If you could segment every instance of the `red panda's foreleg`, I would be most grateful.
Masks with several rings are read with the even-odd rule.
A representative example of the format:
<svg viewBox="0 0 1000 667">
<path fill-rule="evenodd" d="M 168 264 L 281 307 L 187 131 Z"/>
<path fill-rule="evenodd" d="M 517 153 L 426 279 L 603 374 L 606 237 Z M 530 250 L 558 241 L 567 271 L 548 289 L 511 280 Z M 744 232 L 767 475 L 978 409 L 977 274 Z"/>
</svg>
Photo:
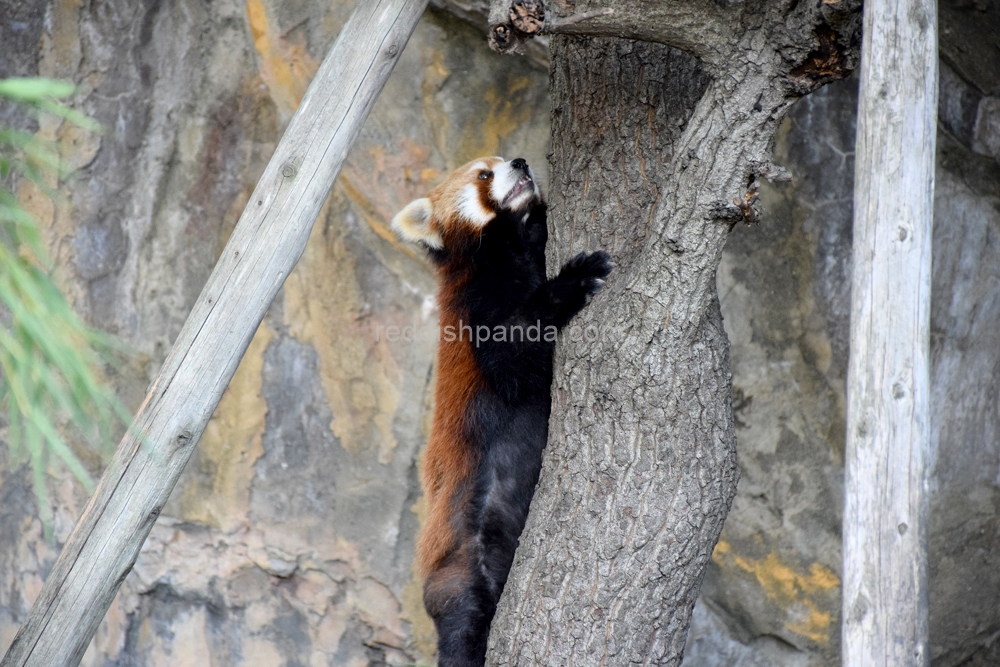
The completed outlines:
<svg viewBox="0 0 1000 667">
<path fill-rule="evenodd" d="M 551 379 L 551 357 L 556 332 L 563 328 L 601 286 L 612 267 L 608 255 L 602 251 L 589 254 L 579 254 L 568 262 L 557 276 L 543 283 L 524 303 L 517 311 L 502 321 L 488 327 L 490 332 L 486 338 L 475 342 L 474 354 L 482 374 L 488 385 L 503 396 L 510 397 L 536 391 L 547 392 Z"/>
</svg>

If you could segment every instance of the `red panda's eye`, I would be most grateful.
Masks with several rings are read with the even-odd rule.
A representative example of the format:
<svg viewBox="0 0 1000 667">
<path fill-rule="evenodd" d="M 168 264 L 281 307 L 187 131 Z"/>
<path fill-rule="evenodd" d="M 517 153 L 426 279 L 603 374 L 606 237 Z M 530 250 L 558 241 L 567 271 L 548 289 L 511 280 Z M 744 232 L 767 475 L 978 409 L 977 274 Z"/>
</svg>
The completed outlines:
<svg viewBox="0 0 1000 667">
<path fill-rule="evenodd" d="M 481 171 L 478 176 L 479 180 L 487 180 L 493 177 L 493 171 Z"/>
</svg>

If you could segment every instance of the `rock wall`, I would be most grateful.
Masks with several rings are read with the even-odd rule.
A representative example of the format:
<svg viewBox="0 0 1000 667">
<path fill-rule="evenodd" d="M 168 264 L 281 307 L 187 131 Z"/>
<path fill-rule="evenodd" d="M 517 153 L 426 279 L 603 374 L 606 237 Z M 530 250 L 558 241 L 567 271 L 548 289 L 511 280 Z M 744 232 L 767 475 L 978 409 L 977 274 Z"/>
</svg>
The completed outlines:
<svg viewBox="0 0 1000 667">
<path fill-rule="evenodd" d="M 434 638 L 410 564 L 421 508 L 416 462 L 427 431 L 434 351 L 432 339 L 387 341 L 379 327 L 433 325 L 436 320 L 433 277 L 415 252 L 398 244 L 387 226 L 392 214 L 454 167 L 481 154 L 524 155 L 545 182 L 548 115 L 545 68 L 532 61 L 497 57 L 474 28 L 439 10 L 428 11 L 407 46 L 316 226 L 304 256 L 273 305 L 134 568 L 85 657 L 84 665 L 397 665 L 433 662 Z M 42 1 L 0 0 L 0 59 L 7 74 L 39 74 L 74 80 L 81 88 L 73 103 L 108 128 L 103 136 L 89 135 L 44 118 L 38 132 L 57 141 L 80 173 L 62 187 L 67 197 L 54 205 L 25 187 L 18 194 L 44 225 L 65 291 L 92 323 L 116 334 L 135 350 L 134 363 L 113 379 L 132 408 L 137 406 L 173 342 L 305 88 L 354 5 L 350 0 L 323 3 L 261 0 L 60 0 Z M 59 551 L 43 541 L 27 475 L 0 459 L 0 651 L 5 651 Z M 54 466 L 58 542 L 64 540 L 87 498 L 62 469 Z M 87 459 L 96 473 L 102 462 Z"/>
<path fill-rule="evenodd" d="M 429 424 L 434 349 L 431 340 L 385 341 L 378 327 L 435 324 L 432 275 L 415 253 L 397 243 L 386 226 L 393 213 L 456 165 L 481 154 L 523 155 L 545 179 L 548 118 L 544 48 L 521 59 L 496 57 L 470 22 L 483 21 L 481 0 L 435 0 L 415 32 L 314 229 L 307 250 L 265 319 L 189 465 L 84 659 L 84 665 L 393 665 L 433 663 L 434 638 L 411 567 L 413 538 L 422 513 L 416 466 Z M 96 137 L 43 118 L 37 131 L 57 141 L 79 172 L 54 204 L 27 187 L 18 196 L 43 222 L 62 285 L 81 313 L 134 348 L 133 362 L 111 378 L 132 408 L 137 406 L 197 296 L 306 85 L 355 3 L 337 0 L 321 5 L 294 0 L 0 0 L 0 76 L 38 73 L 77 81 L 76 106 L 102 121 L 108 132 Z M 856 81 L 829 86 L 796 104 L 777 137 L 775 160 L 794 175 L 792 182 L 764 186 L 762 224 L 734 231 L 719 272 L 719 286 L 732 352 L 742 482 L 695 612 L 685 667 L 832 666 L 839 662 L 840 537 Z M 1000 548 L 1000 441 L 998 437 L 1000 295 L 1000 73 L 997 4 L 942 1 L 942 74 L 933 283 L 934 440 L 937 456 L 931 530 L 931 622 L 933 665 L 944 667 L 1000 663 Z M 11 466 L 0 445 L 0 652 L 7 648 L 59 550 L 44 541 L 25 468 Z M 87 499 L 66 472 L 51 467 L 57 543 L 65 538 Z M 0 108 L 0 121 L 32 126 L 24 116 Z M 95 473 L 102 461 L 80 449 Z"/>
<path fill-rule="evenodd" d="M 726 248 L 718 278 L 721 304 L 732 347 L 734 398 L 741 477 L 738 492 L 706 576 L 685 665 L 777 665 L 838 664 L 841 551 L 840 547 L 845 409 L 845 389 L 849 315 L 853 161 L 856 81 L 831 84 L 796 104 L 778 133 L 774 161 L 793 174 L 792 182 L 762 186 L 763 217 L 760 226 L 736 228 Z M 719 661 L 716 655 L 734 652 L 719 645 L 718 635 L 748 645 L 736 662 Z"/>
<path fill-rule="evenodd" d="M 685 667 L 839 666 L 841 547 L 846 364 L 848 352 L 854 132 L 858 82 L 853 78 L 820 90 L 795 104 L 777 137 L 774 161 L 790 170 L 793 181 L 762 187 L 763 218 L 759 227 L 735 229 L 724 255 L 718 281 L 726 327 L 731 339 L 741 478 L 739 491 L 706 577 L 689 636 Z M 1000 665 L 1000 617 L 994 601 L 1000 597 L 1000 398 L 998 391 L 1000 312 L 997 289 L 1000 243 L 1000 121 L 1000 35 L 990 27 L 1000 25 L 1000 3 L 950 2 L 940 4 L 941 78 L 935 204 L 931 329 L 932 363 L 932 443 L 935 459 L 930 506 L 930 633 L 932 665 L 943 667 Z"/>
</svg>

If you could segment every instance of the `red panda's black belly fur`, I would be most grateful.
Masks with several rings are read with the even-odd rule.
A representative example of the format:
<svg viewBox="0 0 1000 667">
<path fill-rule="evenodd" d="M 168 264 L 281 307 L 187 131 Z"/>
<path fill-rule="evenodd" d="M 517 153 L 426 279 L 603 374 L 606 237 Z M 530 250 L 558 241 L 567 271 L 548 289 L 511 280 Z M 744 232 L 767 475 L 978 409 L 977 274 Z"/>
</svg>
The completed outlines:
<svg viewBox="0 0 1000 667">
<path fill-rule="evenodd" d="M 424 601 L 439 633 L 439 667 L 483 665 L 489 628 L 522 531 L 541 466 L 541 456 L 547 440 L 555 331 L 564 326 L 598 287 L 611 266 L 603 253 L 575 257 L 554 279 L 546 281 L 544 252 L 547 235 L 544 203 L 523 214 L 501 213 L 483 229 L 481 237 L 463 246 L 458 239 L 445 244 L 449 251 L 434 257 L 439 267 L 441 324 L 470 328 L 450 333 L 445 327 L 439 347 L 438 382 L 434 423 L 422 474 L 429 510 L 417 553 L 425 576 Z"/>
</svg>

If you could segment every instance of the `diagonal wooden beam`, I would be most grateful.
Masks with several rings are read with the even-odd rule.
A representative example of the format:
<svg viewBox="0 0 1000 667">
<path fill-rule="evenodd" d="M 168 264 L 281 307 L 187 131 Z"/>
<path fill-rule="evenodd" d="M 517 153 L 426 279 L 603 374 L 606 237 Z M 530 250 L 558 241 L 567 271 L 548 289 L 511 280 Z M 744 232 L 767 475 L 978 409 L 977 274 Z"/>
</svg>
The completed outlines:
<svg viewBox="0 0 1000 667">
<path fill-rule="evenodd" d="M 359 4 L 321 66 L 265 170 L 230 239 L 131 426 L 67 542 L 0 667 L 46 667 L 78 664 L 180 475 L 271 302 L 302 253 L 315 220 L 357 136 L 427 4 L 427 0 L 367 0 Z"/>
</svg>

